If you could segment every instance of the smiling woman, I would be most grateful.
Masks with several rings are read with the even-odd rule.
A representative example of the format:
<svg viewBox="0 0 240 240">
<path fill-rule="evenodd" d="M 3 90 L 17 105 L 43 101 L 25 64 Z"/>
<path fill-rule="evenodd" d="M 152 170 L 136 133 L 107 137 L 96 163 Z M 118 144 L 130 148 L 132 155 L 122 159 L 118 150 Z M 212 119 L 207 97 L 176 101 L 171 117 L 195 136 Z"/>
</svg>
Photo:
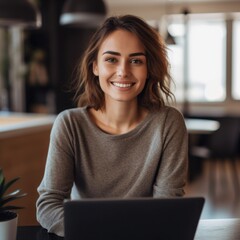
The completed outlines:
<svg viewBox="0 0 240 240">
<path fill-rule="evenodd" d="M 127 15 L 118 20 L 117 18 L 109 18 L 106 25 L 100 27 L 92 39 L 87 50 L 86 51 L 79 69 L 79 78 L 76 79 L 75 87 L 74 91 L 75 91 L 76 100 L 79 104 L 79 106 L 89 105 L 97 110 L 104 107 L 104 103 L 105 97 L 99 84 L 99 77 L 92 70 L 98 61 L 100 52 L 106 52 L 106 59 L 108 63 L 116 63 L 123 54 L 129 54 L 129 59 L 134 65 L 147 67 L 146 84 L 144 89 L 138 97 L 139 103 L 147 108 L 152 108 L 157 109 L 164 104 L 164 102 L 161 91 L 168 101 L 174 97 L 169 88 L 171 77 L 169 73 L 169 64 L 167 58 L 167 52 L 162 39 L 159 34 L 140 18 L 134 18 L 135 24 L 133 25 Z M 116 50 L 119 47 L 123 48 L 116 52 Z M 143 60 L 142 64 L 137 64 L 141 60 Z M 125 53 L 120 52 L 124 48 Z"/>
<path fill-rule="evenodd" d="M 59 114 L 53 126 L 44 177 L 38 189 L 39 197 L 37 204 L 37 218 L 41 225 L 49 231 L 64 236 L 64 224 L 63 203 L 64 199 L 100 198 L 165 197 L 175 197 L 184 195 L 184 187 L 187 179 L 188 145 L 186 126 L 181 113 L 173 107 L 167 106 L 167 100 L 171 99 L 169 67 L 166 55 L 166 48 L 157 32 L 141 19 L 135 16 L 128 15 L 108 18 L 96 32 L 91 40 L 79 67 L 79 75 L 75 83 L 76 99 L 79 103 L 78 108 L 66 110 Z"/>
<path fill-rule="evenodd" d="M 98 52 L 97 60 L 93 62 L 93 71 L 96 77 L 98 75 L 100 86 L 104 93 L 105 97 L 105 105 L 111 105 L 116 106 L 115 101 L 126 101 L 130 104 L 136 104 L 138 95 L 144 88 L 147 77 L 147 63 L 146 59 L 144 46 L 136 36 L 136 35 L 124 30 L 116 30 L 107 37 L 103 42 Z"/>
</svg>

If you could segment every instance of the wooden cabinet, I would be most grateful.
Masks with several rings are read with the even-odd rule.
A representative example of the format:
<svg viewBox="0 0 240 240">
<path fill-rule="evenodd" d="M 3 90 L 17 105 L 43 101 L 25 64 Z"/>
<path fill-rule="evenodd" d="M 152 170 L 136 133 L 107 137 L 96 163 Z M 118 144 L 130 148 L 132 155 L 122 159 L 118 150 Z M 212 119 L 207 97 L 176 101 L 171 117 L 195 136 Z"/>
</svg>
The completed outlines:
<svg viewBox="0 0 240 240">
<path fill-rule="evenodd" d="M 24 127 L 17 123 L 12 125 L 12 129 L 3 129 L 8 125 L 1 122 L 2 119 L 0 115 L 0 167 L 3 169 L 6 179 L 9 180 L 16 177 L 20 177 L 20 180 L 16 182 L 12 189 L 19 188 L 26 192 L 27 196 L 21 199 L 16 200 L 15 204 L 25 207 L 24 209 L 18 211 L 19 215 L 19 225 L 34 225 L 38 224 L 36 220 L 36 201 L 38 197 L 37 188 L 43 176 L 48 148 L 49 143 L 49 139 L 53 118 L 50 118 L 49 121 L 43 123 L 39 122 L 39 126 L 36 122 L 31 121 Z"/>
</svg>

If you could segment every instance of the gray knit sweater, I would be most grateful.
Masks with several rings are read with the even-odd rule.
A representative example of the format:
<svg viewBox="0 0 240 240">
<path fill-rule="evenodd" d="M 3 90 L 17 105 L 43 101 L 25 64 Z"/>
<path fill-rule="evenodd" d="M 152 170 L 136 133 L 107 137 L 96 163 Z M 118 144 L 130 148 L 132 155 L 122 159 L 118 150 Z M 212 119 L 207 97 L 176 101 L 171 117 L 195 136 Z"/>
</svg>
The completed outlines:
<svg viewBox="0 0 240 240">
<path fill-rule="evenodd" d="M 188 150 L 187 149 L 188 144 L 187 133 L 183 117 L 179 111 L 171 107 L 163 107 L 160 111 L 151 113 L 134 129 L 127 133 L 119 135 L 114 135 L 108 134 L 102 131 L 91 121 L 86 107 L 66 110 L 58 115 L 52 129 L 49 148 L 44 176 L 38 190 L 39 194 L 39 198 L 37 202 L 37 218 L 40 224 L 50 232 L 52 232 L 60 236 L 64 236 L 63 217 L 63 200 L 71 197 L 72 199 L 89 198 L 120 198 L 143 197 L 171 197 L 182 196 L 184 192 L 183 188 L 185 184 L 187 175 Z"/>
</svg>

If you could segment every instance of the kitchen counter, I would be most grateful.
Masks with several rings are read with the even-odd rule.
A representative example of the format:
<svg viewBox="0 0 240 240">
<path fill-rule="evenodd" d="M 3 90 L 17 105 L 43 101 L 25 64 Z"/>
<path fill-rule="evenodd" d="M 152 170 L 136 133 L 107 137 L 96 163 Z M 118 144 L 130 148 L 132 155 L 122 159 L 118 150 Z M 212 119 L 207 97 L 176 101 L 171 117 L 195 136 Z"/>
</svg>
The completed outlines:
<svg viewBox="0 0 240 240">
<path fill-rule="evenodd" d="M 0 110 L 0 139 L 2 138 L 14 136 L 25 133 L 40 131 L 48 128 L 51 127 L 56 117 L 55 115 L 35 114 L 23 113 L 1 112 Z"/>
</svg>

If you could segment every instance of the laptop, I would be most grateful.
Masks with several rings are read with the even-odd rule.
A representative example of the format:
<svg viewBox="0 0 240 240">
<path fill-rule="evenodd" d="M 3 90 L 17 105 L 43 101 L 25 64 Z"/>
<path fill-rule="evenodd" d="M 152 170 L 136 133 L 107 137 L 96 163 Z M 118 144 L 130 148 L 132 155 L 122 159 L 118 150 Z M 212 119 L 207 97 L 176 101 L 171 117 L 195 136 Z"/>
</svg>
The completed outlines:
<svg viewBox="0 0 240 240">
<path fill-rule="evenodd" d="M 68 201 L 64 202 L 64 216 L 65 240 L 140 240 L 193 240 L 200 217 L 204 203 L 204 198 L 200 197 L 182 198 L 165 198 L 161 199 L 151 198 L 111 199 L 89 199 Z"/>
</svg>

